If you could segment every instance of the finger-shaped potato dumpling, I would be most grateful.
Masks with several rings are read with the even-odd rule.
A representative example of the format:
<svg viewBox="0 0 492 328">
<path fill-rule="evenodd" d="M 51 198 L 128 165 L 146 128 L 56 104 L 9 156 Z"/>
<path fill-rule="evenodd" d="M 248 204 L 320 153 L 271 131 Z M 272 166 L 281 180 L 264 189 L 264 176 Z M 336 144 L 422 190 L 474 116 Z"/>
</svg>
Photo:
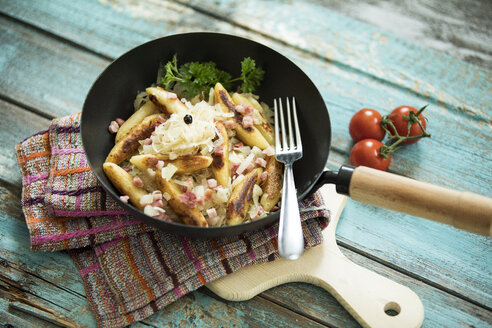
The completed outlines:
<svg viewBox="0 0 492 328">
<path fill-rule="evenodd" d="M 258 183 L 262 170 L 261 168 L 257 168 L 246 174 L 242 181 L 237 184 L 234 188 L 229 199 L 226 210 L 226 221 L 227 225 L 236 225 L 241 223 L 245 221 L 247 212 L 250 204 L 251 204 L 253 191 L 255 184 Z"/>
<path fill-rule="evenodd" d="M 223 112 L 230 112 L 234 113 L 234 119 L 236 123 L 235 128 L 237 136 L 240 140 L 251 147 L 256 146 L 261 149 L 266 149 L 270 145 L 267 141 L 254 125 L 246 127 L 243 126 L 243 115 L 237 112 L 235 108 L 236 106 L 229 95 L 226 89 L 219 83 L 217 83 L 214 88 L 214 95 L 215 103 L 219 104 Z"/>
<path fill-rule="evenodd" d="M 140 198 L 148 193 L 142 188 L 135 186 L 132 176 L 122 168 L 116 164 L 107 162 L 103 164 L 103 169 L 105 173 L 108 178 L 119 192 L 123 195 L 129 196 L 129 200 L 133 205 L 143 211 L 143 209 L 140 203 Z"/>
<path fill-rule="evenodd" d="M 217 146 L 212 156 L 213 160 L 212 165 L 212 171 L 216 180 L 217 180 L 218 184 L 224 187 L 228 187 L 230 175 L 229 160 L 229 140 L 225 126 L 218 120 L 215 125 L 217 130 L 219 133 L 222 140 L 221 145 Z"/>
<path fill-rule="evenodd" d="M 171 180 L 168 180 L 162 177 L 161 173 L 158 172 L 156 175 L 156 184 L 163 194 L 166 193 L 170 195 L 170 200 L 169 198 L 168 203 L 184 224 L 198 226 L 206 227 L 209 225 L 203 215 L 197 207 L 192 207 L 186 204 L 181 201 L 180 196 L 183 192 L 181 191 L 181 187 Z"/>
<path fill-rule="evenodd" d="M 234 95 L 239 95 L 241 98 L 241 100 L 245 100 L 244 103 L 249 106 L 253 107 L 254 109 L 258 110 L 258 112 L 263 114 L 264 113 L 264 109 L 263 108 L 258 101 L 254 98 L 252 94 L 236 93 L 233 94 L 233 99 L 235 102 Z"/>
<path fill-rule="evenodd" d="M 255 124 L 255 126 L 262 135 L 267 141 L 270 145 L 274 145 L 275 140 L 274 139 L 274 132 L 272 127 L 268 121 L 263 114 L 263 110 L 259 104 L 256 100 L 248 98 L 238 93 L 233 93 L 232 98 L 233 102 L 237 105 L 245 105 L 253 108 L 257 110 L 260 121 L 259 123 Z M 252 100 L 256 101 L 254 104 Z"/>
<path fill-rule="evenodd" d="M 265 170 L 268 174 L 266 179 L 261 185 L 263 192 L 260 203 L 265 211 L 270 212 L 274 206 L 278 203 L 281 195 L 282 185 L 282 164 L 276 160 L 275 156 L 269 156 L 266 165 Z"/>
<path fill-rule="evenodd" d="M 174 113 L 178 113 L 178 112 L 187 110 L 186 105 L 182 103 L 175 93 L 170 92 L 160 87 L 150 87 L 145 90 L 149 96 L 149 99 L 156 105 L 164 112 L 170 115 Z"/>
<path fill-rule="evenodd" d="M 168 164 L 174 165 L 177 169 L 175 173 L 178 174 L 190 174 L 209 167 L 212 163 L 212 158 L 208 156 L 198 155 L 187 155 L 181 156 L 174 160 L 170 160 L 167 156 L 158 154 L 147 154 L 143 155 L 135 155 L 130 158 L 130 162 L 134 165 L 139 169 L 143 171 L 147 170 L 149 168 L 155 170 L 159 161 L 164 161 L 164 167 Z"/>
<path fill-rule="evenodd" d="M 149 116 L 148 116 L 138 124 L 133 127 L 119 142 L 117 142 L 110 152 L 105 161 L 117 164 L 120 163 L 129 157 L 138 149 L 139 145 L 139 141 L 148 138 L 155 129 L 157 125 L 165 120 L 163 114 L 154 114 Z"/>
<path fill-rule="evenodd" d="M 115 144 L 119 141 L 135 126 L 142 121 L 146 117 L 153 114 L 160 109 L 150 101 L 148 101 L 142 106 L 123 123 L 119 128 L 116 135 L 115 140 Z"/>
</svg>

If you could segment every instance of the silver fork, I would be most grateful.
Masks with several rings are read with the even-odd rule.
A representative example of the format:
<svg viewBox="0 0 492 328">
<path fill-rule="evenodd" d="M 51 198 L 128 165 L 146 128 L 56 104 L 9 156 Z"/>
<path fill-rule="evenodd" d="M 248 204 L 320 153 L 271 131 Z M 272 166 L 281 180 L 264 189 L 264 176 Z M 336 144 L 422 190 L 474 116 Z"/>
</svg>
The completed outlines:
<svg viewBox="0 0 492 328">
<path fill-rule="evenodd" d="M 278 239 L 278 247 L 280 256 L 290 260 L 295 260 L 303 253 L 304 247 L 304 241 L 297 198 L 297 192 L 295 186 L 292 167 L 293 163 L 302 157 L 302 146 L 297 117 L 296 111 L 295 98 L 292 98 L 292 115 L 289 100 L 287 97 L 287 120 L 288 130 L 286 130 L 284 116 L 281 99 L 278 99 L 279 106 L 277 106 L 277 99 L 274 100 L 276 155 L 277 160 L 284 163 L 284 171 L 282 193 L 282 198 L 280 210 L 280 217 Z M 294 121 L 292 123 L 291 115 Z M 295 133 L 293 133 L 293 124 Z"/>
</svg>

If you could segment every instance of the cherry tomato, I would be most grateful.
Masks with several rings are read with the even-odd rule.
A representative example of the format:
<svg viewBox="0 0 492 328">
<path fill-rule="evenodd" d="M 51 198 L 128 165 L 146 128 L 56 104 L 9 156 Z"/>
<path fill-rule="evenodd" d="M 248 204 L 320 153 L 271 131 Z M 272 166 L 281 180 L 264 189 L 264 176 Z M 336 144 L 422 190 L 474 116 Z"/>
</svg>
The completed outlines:
<svg viewBox="0 0 492 328">
<path fill-rule="evenodd" d="M 408 131 L 408 126 L 409 122 L 410 112 L 417 114 L 419 112 L 416 108 L 409 106 L 401 106 L 396 108 L 388 115 L 388 119 L 392 121 L 397 131 L 400 136 L 409 137 L 418 136 L 424 134 L 421 128 L 417 122 L 420 122 L 425 131 L 426 125 L 426 121 L 423 115 L 419 113 L 418 118 L 414 115 L 414 119 L 410 119 L 411 125 Z M 418 142 L 420 138 L 402 141 L 402 144 L 412 144 Z M 389 129 L 390 133 L 393 130 Z"/>
<path fill-rule="evenodd" d="M 389 154 L 385 159 L 380 153 L 380 149 L 383 144 L 379 140 L 371 139 L 363 139 L 355 144 L 350 153 L 350 164 L 354 166 L 365 166 L 384 171 L 386 171 L 390 163 L 391 157 Z"/>
<path fill-rule="evenodd" d="M 376 110 L 367 108 L 363 108 L 353 115 L 349 124 L 349 132 L 355 143 L 363 139 L 371 138 L 378 140 L 383 140 L 385 133 L 384 129 L 380 125 L 382 118 L 381 114 Z"/>
</svg>

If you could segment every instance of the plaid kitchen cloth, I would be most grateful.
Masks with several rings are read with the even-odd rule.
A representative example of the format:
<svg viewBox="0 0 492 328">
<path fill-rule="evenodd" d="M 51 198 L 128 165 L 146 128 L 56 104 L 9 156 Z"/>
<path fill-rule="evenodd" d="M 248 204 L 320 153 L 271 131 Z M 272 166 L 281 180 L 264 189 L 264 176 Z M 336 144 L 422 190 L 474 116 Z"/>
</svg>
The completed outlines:
<svg viewBox="0 0 492 328">
<path fill-rule="evenodd" d="M 82 147 L 80 133 L 80 112 L 65 117 L 53 120 L 48 130 L 40 132 L 28 138 L 16 146 L 16 152 L 22 176 L 22 206 L 29 231 L 32 249 L 49 251 L 67 250 L 79 270 L 83 280 L 89 304 L 99 327 L 122 327 L 146 318 L 186 294 L 212 281 L 250 264 L 272 261 L 278 258 L 277 241 L 278 224 L 238 236 L 204 240 L 181 237 L 154 228 L 131 217 L 105 192 L 88 166 Z M 322 243 L 322 230 L 329 224 L 329 212 L 323 204 L 320 194 L 316 193 L 301 203 L 301 209 L 306 248 Z"/>
</svg>

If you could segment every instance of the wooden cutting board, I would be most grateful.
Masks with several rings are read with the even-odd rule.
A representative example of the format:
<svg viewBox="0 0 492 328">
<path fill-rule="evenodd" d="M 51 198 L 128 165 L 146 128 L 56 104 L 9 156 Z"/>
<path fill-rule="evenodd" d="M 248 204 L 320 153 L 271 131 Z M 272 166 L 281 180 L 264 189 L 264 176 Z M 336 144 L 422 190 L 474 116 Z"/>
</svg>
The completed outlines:
<svg viewBox="0 0 492 328">
<path fill-rule="evenodd" d="M 350 314 L 364 327 L 389 327 L 412 328 L 421 326 L 424 316 L 424 310 L 423 305 L 418 296 L 410 289 L 358 265 L 352 262 L 343 255 L 336 244 L 335 233 L 339 217 L 346 202 L 346 197 L 335 193 L 335 186 L 325 185 L 321 190 L 325 201 L 332 214 L 332 218 L 328 227 L 323 231 L 324 241 L 321 245 L 307 250 L 298 260 L 292 261 L 281 259 L 271 262 L 249 266 L 206 285 L 213 292 L 226 300 L 237 301 L 247 300 L 268 289 L 289 282 L 303 282 L 310 283 L 323 288 L 333 295 Z"/>
</svg>

